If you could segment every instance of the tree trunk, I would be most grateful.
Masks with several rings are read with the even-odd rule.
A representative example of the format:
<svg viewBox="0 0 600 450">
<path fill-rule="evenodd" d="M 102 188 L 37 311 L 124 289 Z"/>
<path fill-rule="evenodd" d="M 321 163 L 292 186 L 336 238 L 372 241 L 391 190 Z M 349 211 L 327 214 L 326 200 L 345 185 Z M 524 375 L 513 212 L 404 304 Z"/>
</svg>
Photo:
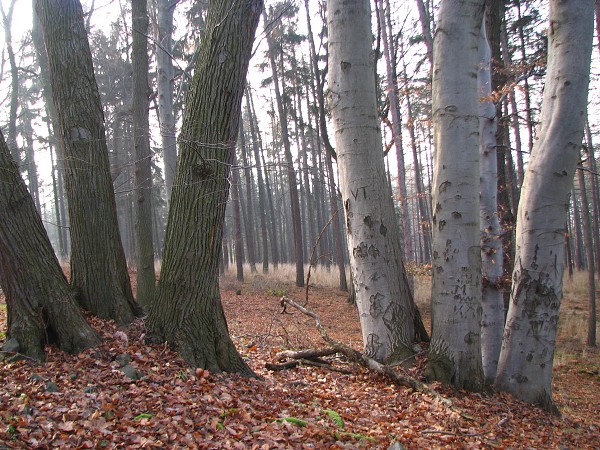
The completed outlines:
<svg viewBox="0 0 600 450">
<path fill-rule="evenodd" d="M 121 323 L 129 323 L 142 312 L 133 297 L 124 254 L 118 229 L 115 201 L 109 165 L 102 108 L 94 76 L 92 59 L 84 26 L 82 7 L 78 0 L 36 0 L 35 5 L 43 32 L 49 61 L 52 87 L 60 126 L 60 136 L 64 149 L 66 186 L 68 195 L 71 238 L 71 283 L 81 306 L 98 316 Z"/>
<path fill-rule="evenodd" d="M 311 61 L 311 76 L 314 82 L 311 88 L 312 94 L 317 104 L 316 131 L 317 148 L 318 148 L 321 162 L 325 159 L 325 164 L 327 172 L 329 187 L 329 204 L 330 216 L 337 215 L 332 219 L 333 227 L 333 249 L 336 263 L 338 267 L 339 277 L 339 285 L 341 291 L 348 291 L 348 285 L 345 268 L 343 226 L 341 219 L 343 213 L 339 212 L 337 189 L 333 175 L 333 165 L 332 161 L 335 155 L 327 134 L 325 104 L 324 100 L 323 83 L 321 80 L 321 72 L 318 66 L 318 59 L 311 24 L 311 18 L 309 6 L 309 0 L 305 0 L 305 6 Z M 325 155 L 321 150 L 321 142 L 325 148 Z M 322 186 L 322 192 L 326 191 L 324 183 Z M 323 216 L 324 221 L 328 220 Z M 324 193 L 322 198 L 325 199 Z"/>
<path fill-rule="evenodd" d="M 486 33 L 485 20 L 481 30 L 479 46 L 480 63 L 478 74 L 479 94 L 480 102 L 479 107 L 480 171 L 481 175 L 480 204 L 481 257 L 482 261 L 482 306 L 481 329 L 481 349 L 484 375 L 486 382 L 493 383 L 495 378 L 502 340 L 502 332 L 504 323 L 503 278 L 503 260 L 502 241 L 503 231 L 500 226 L 498 214 L 497 187 L 497 149 L 496 134 L 497 128 L 496 107 L 492 101 L 491 62 L 491 52 Z"/>
<path fill-rule="evenodd" d="M 233 233 L 235 249 L 236 271 L 236 277 L 237 281 L 243 282 L 244 278 L 243 269 L 244 251 L 242 233 L 240 200 L 240 177 L 239 173 L 240 169 L 234 168 L 231 174 L 232 181 L 231 186 L 231 204 L 233 212 Z M 237 165 L 235 155 L 233 165 Z"/>
<path fill-rule="evenodd" d="M 593 31 L 593 0 L 550 0 L 550 13 L 548 66 L 542 105 L 541 124 L 525 177 L 518 213 L 516 236 L 516 255 L 510 304 L 495 387 L 512 393 L 521 400 L 538 404 L 548 409 L 555 409 L 551 393 L 552 368 L 562 289 L 564 258 L 565 221 L 585 123 Z"/>
<path fill-rule="evenodd" d="M 137 295 L 136 299 L 140 305 L 147 307 L 152 303 L 154 297 L 156 277 L 154 267 L 154 255 L 152 229 L 152 157 L 150 147 L 150 141 L 148 98 L 149 93 L 148 76 L 149 68 L 147 43 L 148 17 L 146 0 L 132 0 L 132 32 L 133 102 L 134 163 L 135 224 L 136 238 Z"/>
<path fill-rule="evenodd" d="M 418 225 L 419 232 L 422 239 L 422 245 L 419 252 L 422 256 L 420 262 L 426 264 L 431 262 L 431 231 L 427 203 L 427 194 L 425 191 L 421 173 L 421 164 L 419 160 L 417 142 L 417 138 L 415 130 L 415 118 L 412 108 L 412 101 L 410 95 L 410 89 L 405 90 L 407 112 L 408 116 L 408 128 L 413 159 L 414 180 L 417 202 L 419 216 Z M 406 60 L 402 59 L 403 67 L 404 82 L 408 84 Z M 401 47 L 400 52 L 404 54 L 403 42 L 401 38 L 400 43 Z"/>
<path fill-rule="evenodd" d="M 7 342 L 18 344 L 18 352 L 40 361 L 44 359 L 44 344 L 53 343 L 66 352 L 75 353 L 100 344 L 100 339 L 96 332 L 88 325 L 76 304 L 74 297 L 55 255 L 39 215 L 14 162 L 2 135 L 0 133 L 0 208 L 3 212 L 0 216 L 0 285 L 6 297 L 8 321 Z"/>
<path fill-rule="evenodd" d="M 12 0 L 6 13 L 0 3 L 0 11 L 2 15 L 5 35 L 5 44 L 7 51 L 9 61 L 11 77 L 11 91 L 9 113 L 7 144 L 12 157 L 16 163 L 20 171 L 21 161 L 21 153 L 17 143 L 17 115 L 19 104 L 19 83 L 18 70 L 12 45 L 12 26 L 13 12 L 16 0 Z"/>
<path fill-rule="evenodd" d="M 432 96 L 436 151 L 433 186 L 433 249 L 432 314 L 434 318 L 427 376 L 468 390 L 482 390 L 483 376 L 480 335 L 481 307 L 481 281 L 479 171 L 479 107 L 477 75 L 479 65 L 478 48 L 485 0 L 442 0 L 434 44 L 433 89 Z"/>
<path fill-rule="evenodd" d="M 210 2 L 207 20 L 207 31 L 203 39 L 186 103 L 182 125 L 178 166 L 171 199 L 171 205 L 167 227 L 164 259 L 155 302 L 149 312 L 148 325 L 153 341 L 167 341 L 191 366 L 204 368 L 214 372 L 235 372 L 251 376 L 252 372 L 236 350 L 230 338 L 221 303 L 218 280 L 218 264 L 221 247 L 225 208 L 229 190 L 228 178 L 233 160 L 239 129 L 241 102 L 255 32 L 263 4 L 262 0 L 215 0 Z"/>
<path fill-rule="evenodd" d="M 174 72 L 172 50 L 173 18 L 177 2 L 172 0 L 157 0 L 158 6 L 156 50 L 157 78 L 159 123 L 162 143 L 167 201 L 170 197 L 177 163 L 176 124 L 173 101 Z"/>
<path fill-rule="evenodd" d="M 423 38 L 426 46 L 427 52 L 426 54 L 431 67 L 433 67 L 433 38 L 431 32 L 431 26 L 430 13 L 426 8 L 423 0 L 416 0 L 419 16 Z"/>
<path fill-rule="evenodd" d="M 589 214 L 582 215 L 583 235 L 583 239 L 586 252 L 587 265 L 588 285 L 588 302 L 589 306 L 588 317 L 588 328 L 587 332 L 586 345 L 596 347 L 596 302 L 595 279 L 595 270 L 593 244 L 590 219 Z M 589 212 L 589 206 L 584 174 L 583 168 L 577 171 L 578 184 L 583 207 Z"/>
<path fill-rule="evenodd" d="M 255 236 L 254 230 L 255 226 L 253 197 L 252 194 L 252 172 L 246 150 L 246 142 L 243 122 L 240 118 L 239 141 L 244 172 L 244 178 L 246 190 L 246 204 L 247 220 L 245 220 L 246 241 L 248 261 L 250 265 L 251 273 L 255 273 L 257 271 L 256 267 Z"/>
<path fill-rule="evenodd" d="M 267 209 L 265 197 L 265 183 L 263 177 L 263 168 L 261 164 L 259 149 L 259 143 L 257 135 L 258 131 L 254 125 L 254 118 L 251 111 L 250 100 L 250 89 L 247 85 L 246 90 L 246 106 L 252 141 L 252 147 L 256 166 L 258 187 L 258 191 L 259 209 L 258 213 L 260 218 L 262 245 L 262 253 L 263 273 L 267 273 L 269 268 L 269 259 L 268 254 L 269 250 L 267 224 Z M 274 234 L 271 239 L 275 239 Z"/>
<path fill-rule="evenodd" d="M 65 204 L 65 199 L 63 183 L 64 175 L 64 153 L 61 142 L 57 138 L 58 122 L 56 110 L 53 100 L 53 96 L 49 70 L 49 64 L 39 20 L 37 13 L 33 11 L 32 39 L 35 51 L 36 58 L 40 69 L 40 77 L 45 105 L 46 114 L 48 121 L 47 126 L 48 130 L 51 159 L 53 151 L 56 151 L 57 157 L 54 164 L 52 161 L 52 174 L 56 219 L 58 229 L 59 243 L 59 258 L 64 261 L 69 253 L 68 243 L 69 239 L 68 234 L 68 223 Z"/>
<path fill-rule="evenodd" d="M 280 261 L 277 226 L 275 222 L 272 195 L 270 187 L 267 163 L 264 158 L 261 134 L 256 116 L 251 90 L 247 89 L 247 101 L 250 117 L 250 126 L 253 142 L 253 149 L 257 166 L 257 171 L 260 175 L 264 166 L 264 177 L 263 196 L 264 214 L 269 230 L 269 246 L 271 250 L 271 257 L 274 267 L 277 268 Z M 266 260 L 263 260 L 263 272 L 265 269 L 264 264 Z"/>
<path fill-rule="evenodd" d="M 593 236 L 593 246 L 595 258 L 595 266 L 597 275 L 600 275 L 600 201 L 597 176 L 593 175 L 590 179 L 592 197 L 591 201 L 593 212 L 592 220 L 593 220 L 592 232 Z M 597 174 L 597 167 L 592 136 L 588 120 L 586 123 L 586 132 L 585 130 L 587 145 L 587 167 L 591 174 Z"/>
<path fill-rule="evenodd" d="M 392 119 L 392 132 L 397 161 L 397 166 L 399 197 L 398 201 L 401 208 L 402 232 L 404 256 L 405 261 L 413 260 L 413 241 L 408 206 L 405 166 L 404 161 L 404 151 L 402 141 L 402 120 L 400 111 L 399 92 L 397 81 L 396 64 L 395 55 L 393 51 L 393 40 L 389 0 L 385 2 L 385 8 L 383 0 L 379 0 L 379 19 L 381 23 L 381 29 L 386 68 L 387 95 Z"/>
<path fill-rule="evenodd" d="M 412 342 L 415 336 L 413 321 L 414 310 L 403 266 L 400 239 L 392 199 L 386 183 L 383 153 L 376 104 L 374 71 L 371 44 L 371 12 L 369 0 L 328 0 L 329 59 L 329 103 L 333 121 L 340 185 L 345 212 L 350 262 L 366 354 L 379 362 L 401 360 L 412 353 Z"/>
</svg>

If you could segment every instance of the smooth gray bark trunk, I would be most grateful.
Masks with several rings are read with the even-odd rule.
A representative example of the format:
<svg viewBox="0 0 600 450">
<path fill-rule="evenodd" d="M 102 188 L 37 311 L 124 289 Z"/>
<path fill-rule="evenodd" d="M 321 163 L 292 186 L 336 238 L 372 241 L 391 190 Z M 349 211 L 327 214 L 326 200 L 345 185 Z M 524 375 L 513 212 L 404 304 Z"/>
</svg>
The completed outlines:
<svg viewBox="0 0 600 450">
<path fill-rule="evenodd" d="M 594 0 L 550 0 L 550 12 L 548 66 L 543 99 L 540 126 L 524 180 L 518 213 L 516 236 L 516 253 L 511 298 L 495 386 L 499 389 L 513 393 L 519 399 L 555 410 L 551 391 L 552 369 L 563 283 L 565 225 L 570 193 L 579 156 L 585 123 L 594 20 Z"/>
<path fill-rule="evenodd" d="M 400 240 L 391 194 L 386 183 L 383 151 L 376 104 L 374 61 L 371 46 L 371 10 L 369 0 L 328 0 L 329 59 L 329 105 L 332 115 L 340 185 L 345 213 L 350 262 L 366 354 L 379 362 L 401 360 L 412 353 L 411 345 L 415 335 L 413 320 L 415 312 L 404 270 Z"/>
<path fill-rule="evenodd" d="M 479 64 L 478 47 L 485 0 L 442 0 L 434 43 L 432 100 L 436 151 L 434 167 L 433 192 L 433 258 L 432 302 L 433 328 L 426 376 L 470 390 L 481 390 L 483 386 L 483 373 L 481 351 L 481 284 L 480 223 L 479 106 L 477 75 Z"/>
</svg>

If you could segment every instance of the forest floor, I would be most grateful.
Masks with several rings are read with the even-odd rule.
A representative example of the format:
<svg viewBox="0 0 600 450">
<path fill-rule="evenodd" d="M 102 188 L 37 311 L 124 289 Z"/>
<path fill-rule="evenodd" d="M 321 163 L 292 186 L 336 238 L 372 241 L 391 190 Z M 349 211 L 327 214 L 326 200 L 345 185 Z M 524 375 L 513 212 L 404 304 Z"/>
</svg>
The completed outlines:
<svg viewBox="0 0 600 450">
<path fill-rule="evenodd" d="M 241 284 L 228 274 L 221 280 L 222 298 L 231 333 L 240 352 L 262 380 L 189 369 L 166 345 L 144 345 L 144 323 L 140 320 L 126 328 L 90 317 L 90 322 L 103 336 L 102 346 L 69 356 L 49 346 L 45 365 L 26 360 L 0 361 L 0 449 L 7 448 L 266 448 L 386 448 L 396 441 L 407 449 L 438 448 L 494 448 L 575 449 L 600 448 L 600 357 L 597 350 L 584 347 L 586 306 L 583 276 L 566 285 L 554 372 L 554 398 L 562 415 L 553 415 L 516 400 L 506 394 L 476 394 L 452 390 L 435 383 L 431 385 L 452 402 L 451 407 L 428 395 L 392 384 L 388 379 L 352 364 L 339 356 L 324 358 L 331 367 L 303 365 L 288 370 L 269 371 L 264 364 L 277 362 L 274 354 L 283 349 L 323 348 L 324 344 L 314 326 L 314 320 L 289 308 L 283 315 L 279 300 L 282 294 L 304 303 L 307 292 L 284 280 L 256 274 Z M 308 306 L 318 314 L 331 337 L 357 349 L 362 346 L 357 311 L 346 302 L 346 293 L 318 284 L 308 289 Z M 428 302 L 429 276 L 416 277 L 416 299 L 427 322 L 429 317 Z M 426 356 L 420 353 L 408 374 L 420 379 Z M 6 331 L 6 308 L 0 293 L 0 331 Z M 128 361 L 135 369 L 131 379 L 120 368 Z"/>
</svg>

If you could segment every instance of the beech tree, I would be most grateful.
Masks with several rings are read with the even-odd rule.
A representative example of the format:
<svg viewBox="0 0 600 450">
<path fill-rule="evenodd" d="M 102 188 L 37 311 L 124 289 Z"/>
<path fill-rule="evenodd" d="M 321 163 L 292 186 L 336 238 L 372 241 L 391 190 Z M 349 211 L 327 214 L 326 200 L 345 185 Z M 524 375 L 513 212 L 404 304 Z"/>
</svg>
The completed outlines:
<svg viewBox="0 0 600 450">
<path fill-rule="evenodd" d="M 516 246 L 512 291 L 495 386 L 499 389 L 511 392 L 518 398 L 554 410 L 551 389 L 553 361 L 563 283 L 565 229 L 570 193 L 579 156 L 585 124 L 594 20 L 594 0 L 551 0 L 549 5 L 548 52 L 547 73 L 542 104 L 541 121 L 524 179 L 517 217 Z"/>
<path fill-rule="evenodd" d="M 44 345 L 53 343 L 66 352 L 75 353 L 100 344 L 100 337 L 87 323 L 75 301 L 72 291 L 54 253 L 40 217 L 25 184 L 21 178 L 16 164 L 12 159 L 4 138 L 0 133 L 0 285 L 6 297 L 8 327 L 4 351 L 17 352 L 37 360 L 44 360 Z"/>
<path fill-rule="evenodd" d="M 415 313 L 403 266 L 399 232 L 390 191 L 386 182 L 381 135 L 376 105 L 374 60 L 371 53 L 371 9 L 369 0 L 328 0 L 329 55 L 328 72 L 330 94 L 328 99 L 333 121 L 340 185 L 346 220 L 350 264 L 366 354 L 379 361 L 392 361 L 413 354 L 411 345 L 415 335 L 413 320 Z"/>
<path fill-rule="evenodd" d="M 436 149 L 433 186 L 433 222 L 432 337 L 426 376 L 463 388 L 478 390 L 483 389 L 483 376 L 480 334 L 481 308 L 481 264 L 479 218 L 480 211 L 479 188 L 479 105 L 477 76 L 479 61 L 478 50 L 485 0 L 442 0 L 439 13 L 433 48 L 432 93 L 434 132 Z"/>
<path fill-rule="evenodd" d="M 84 24 L 82 7 L 78 0 L 35 0 L 35 9 L 40 21 L 48 57 L 53 96 L 59 124 L 58 130 L 64 154 L 66 188 L 68 199 L 71 239 L 71 284 L 82 307 L 100 317 L 122 323 L 130 322 L 142 312 L 134 300 L 118 228 L 115 201 L 108 159 L 103 112 L 94 75 L 91 53 Z"/>
<path fill-rule="evenodd" d="M 179 160 L 171 197 L 171 203 L 167 227 L 164 258 L 155 301 L 149 311 L 148 324 L 152 341 L 169 343 L 190 365 L 216 372 L 224 371 L 252 375 L 252 371 L 237 352 L 230 338 L 221 303 L 218 280 L 218 265 L 222 239 L 225 209 L 229 192 L 229 172 L 234 159 L 241 112 L 241 101 L 255 32 L 263 5 L 262 0 L 212 0 L 209 5 L 205 36 L 202 40 L 198 59 L 187 96 L 179 142 Z"/>
<path fill-rule="evenodd" d="M 481 336 L 482 358 L 484 375 L 487 382 L 493 383 L 496 373 L 501 344 L 504 321 L 503 282 L 503 263 L 502 232 L 499 220 L 497 194 L 497 180 L 498 174 L 496 133 L 497 129 L 496 107 L 492 100 L 491 59 L 491 51 L 487 36 L 485 19 L 481 27 L 479 43 L 479 56 L 480 60 L 478 74 L 479 94 L 479 128 L 480 178 L 480 217 L 482 276 L 482 299 Z"/>
</svg>

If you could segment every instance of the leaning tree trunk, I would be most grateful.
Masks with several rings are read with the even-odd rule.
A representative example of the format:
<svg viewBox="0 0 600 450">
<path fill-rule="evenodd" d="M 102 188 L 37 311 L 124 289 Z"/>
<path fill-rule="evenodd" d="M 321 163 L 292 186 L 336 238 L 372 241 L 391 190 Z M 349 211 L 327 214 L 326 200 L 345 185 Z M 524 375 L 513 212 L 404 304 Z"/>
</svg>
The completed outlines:
<svg viewBox="0 0 600 450">
<path fill-rule="evenodd" d="M 206 33 L 202 43 L 186 102 L 181 132 L 178 167 L 172 192 L 170 212 L 167 227 L 164 257 L 156 300 L 149 312 L 148 323 L 152 340 L 168 342 L 190 365 L 216 372 L 226 371 L 252 375 L 252 371 L 241 358 L 231 341 L 221 303 L 218 280 L 218 265 L 225 211 L 229 189 L 228 179 L 238 137 L 241 103 L 254 35 L 263 5 L 262 0 L 212 0 L 209 6 Z"/>
<path fill-rule="evenodd" d="M 377 116 L 374 72 L 371 44 L 371 12 L 369 0 L 328 0 L 329 51 L 329 102 L 333 120 L 341 192 L 345 211 L 351 271 L 356 294 L 365 351 L 368 356 L 381 362 L 402 359 L 412 353 L 411 345 L 415 335 L 413 320 L 415 313 L 404 271 L 399 232 L 391 196 L 386 182 L 381 135 Z"/>
<path fill-rule="evenodd" d="M 433 88 L 432 95 L 436 151 L 433 186 L 433 250 L 432 313 L 434 317 L 427 376 L 461 388 L 479 390 L 483 388 L 483 376 L 480 335 L 481 307 L 481 267 L 479 217 L 480 212 L 479 189 L 479 105 L 477 80 L 479 39 L 485 0 L 442 0 L 434 44 Z"/>
<path fill-rule="evenodd" d="M 135 216 L 137 283 L 137 292 L 136 299 L 139 304 L 148 307 L 153 301 L 155 289 L 154 248 L 152 229 L 152 156 L 150 146 L 150 138 L 148 106 L 149 102 L 148 97 L 150 90 L 148 83 L 148 45 L 147 31 L 149 23 L 146 0 L 132 0 L 132 63 L 133 73 L 132 100 L 134 147 L 134 194 Z"/>
<path fill-rule="evenodd" d="M 60 138 L 63 144 L 65 165 L 65 177 L 68 200 L 72 249 L 71 254 L 71 284 L 75 289 L 79 304 L 95 315 L 121 323 L 128 323 L 141 312 L 133 297 L 124 254 L 118 228 L 115 200 L 110 172 L 103 113 L 93 69 L 92 58 L 84 25 L 82 7 L 78 0 L 36 0 L 35 5 L 43 32 L 49 61 L 52 88 L 58 117 Z"/>
<path fill-rule="evenodd" d="M 516 237 L 516 251 L 511 298 L 495 385 L 498 389 L 510 392 L 520 399 L 554 410 L 551 388 L 553 360 L 562 291 L 564 260 L 565 223 L 574 175 L 579 156 L 585 123 L 593 32 L 594 0 L 550 0 L 550 13 L 548 65 L 541 115 L 541 124 L 525 177 L 518 211 Z"/>
<path fill-rule="evenodd" d="M 100 344 L 100 339 L 96 332 L 87 324 L 76 303 L 68 283 L 55 255 L 39 215 L 14 162 L 2 135 L 0 134 L 0 216 L 0 285 L 6 297 L 8 322 L 7 339 L 4 350 L 11 350 L 38 360 L 44 360 L 44 344 L 53 343 L 66 352 L 75 353 Z"/>
</svg>

